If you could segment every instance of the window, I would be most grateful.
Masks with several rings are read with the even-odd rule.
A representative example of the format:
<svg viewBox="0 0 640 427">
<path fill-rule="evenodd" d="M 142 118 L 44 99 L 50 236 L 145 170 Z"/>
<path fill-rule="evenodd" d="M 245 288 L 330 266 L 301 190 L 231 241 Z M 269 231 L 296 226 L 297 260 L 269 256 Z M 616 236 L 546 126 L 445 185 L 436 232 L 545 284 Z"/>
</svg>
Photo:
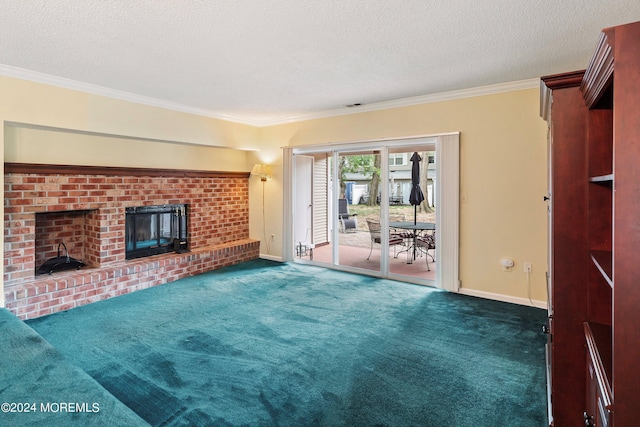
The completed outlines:
<svg viewBox="0 0 640 427">
<path fill-rule="evenodd" d="M 389 165 L 392 166 L 399 166 L 406 165 L 407 163 L 407 157 L 406 153 L 395 153 L 393 154 L 389 154 Z"/>
</svg>

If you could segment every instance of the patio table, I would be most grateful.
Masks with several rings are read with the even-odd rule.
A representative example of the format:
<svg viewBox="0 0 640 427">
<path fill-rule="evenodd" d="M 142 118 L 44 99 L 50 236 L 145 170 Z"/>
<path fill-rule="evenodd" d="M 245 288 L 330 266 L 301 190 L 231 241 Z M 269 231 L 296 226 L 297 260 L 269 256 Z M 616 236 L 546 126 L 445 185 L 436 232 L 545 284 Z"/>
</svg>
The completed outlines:
<svg viewBox="0 0 640 427">
<path fill-rule="evenodd" d="M 404 222 L 390 222 L 389 225 L 390 228 L 407 230 L 412 230 L 412 242 L 408 245 L 406 250 L 409 255 L 409 251 L 413 250 L 413 257 L 408 256 L 408 263 L 412 263 L 412 261 L 416 259 L 416 251 L 417 247 L 416 242 L 418 234 L 427 231 L 436 231 L 436 224 L 428 222 L 415 222 L 406 221 Z"/>
</svg>

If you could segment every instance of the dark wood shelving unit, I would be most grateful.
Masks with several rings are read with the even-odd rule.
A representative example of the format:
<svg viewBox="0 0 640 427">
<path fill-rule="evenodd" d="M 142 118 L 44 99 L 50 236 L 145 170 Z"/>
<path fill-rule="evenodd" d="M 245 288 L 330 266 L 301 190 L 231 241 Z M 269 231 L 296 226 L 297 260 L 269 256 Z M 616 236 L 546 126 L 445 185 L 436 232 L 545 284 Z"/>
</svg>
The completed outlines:
<svg viewBox="0 0 640 427">
<path fill-rule="evenodd" d="M 640 253 L 640 105 L 640 22 L 604 29 L 587 70 L 542 78 L 541 113 L 549 124 L 550 192 L 552 201 L 550 207 L 550 294 L 548 355 L 551 403 L 551 426 L 591 425 L 601 427 L 621 427 L 637 425 L 640 417 L 640 264 L 636 259 Z"/>
</svg>

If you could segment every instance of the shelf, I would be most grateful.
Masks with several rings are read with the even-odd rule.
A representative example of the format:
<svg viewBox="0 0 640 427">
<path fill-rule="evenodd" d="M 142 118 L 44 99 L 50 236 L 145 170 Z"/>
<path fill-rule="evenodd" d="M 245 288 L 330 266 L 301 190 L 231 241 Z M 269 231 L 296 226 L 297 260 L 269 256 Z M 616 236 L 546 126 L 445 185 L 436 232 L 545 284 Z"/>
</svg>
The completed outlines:
<svg viewBox="0 0 640 427">
<path fill-rule="evenodd" d="M 594 176 L 589 178 L 589 182 L 596 183 L 600 183 L 609 184 L 613 183 L 614 175 L 612 174 L 605 174 L 607 175 Z"/>
<path fill-rule="evenodd" d="M 597 251 L 593 250 L 595 251 L 591 251 L 591 258 L 595 265 L 609 285 L 613 288 L 612 263 L 612 251 Z"/>
</svg>

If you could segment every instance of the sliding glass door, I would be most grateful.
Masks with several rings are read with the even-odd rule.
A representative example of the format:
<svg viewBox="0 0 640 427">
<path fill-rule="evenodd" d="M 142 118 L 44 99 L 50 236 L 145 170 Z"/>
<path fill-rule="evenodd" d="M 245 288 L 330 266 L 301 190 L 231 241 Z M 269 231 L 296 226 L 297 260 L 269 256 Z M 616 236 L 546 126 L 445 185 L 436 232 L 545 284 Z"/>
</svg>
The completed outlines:
<svg viewBox="0 0 640 427">
<path fill-rule="evenodd" d="M 369 200 L 369 189 L 380 181 L 381 167 L 381 155 L 379 150 L 353 151 L 344 152 L 332 150 L 298 154 L 294 154 L 293 217 L 294 260 L 380 272 L 380 254 L 383 242 L 381 238 L 379 196 Z M 378 194 L 377 185 L 372 192 Z"/>
<path fill-rule="evenodd" d="M 435 254 L 436 250 L 436 212 L 437 206 L 435 202 L 436 176 L 436 155 L 434 143 L 426 143 L 418 145 L 388 147 L 389 179 L 388 217 L 392 243 L 398 243 L 393 249 L 395 259 L 390 262 L 389 271 L 391 275 L 411 276 L 417 279 L 434 280 L 437 267 Z"/>
<path fill-rule="evenodd" d="M 447 271 L 448 290 L 457 287 L 458 243 L 457 234 L 458 148 L 459 134 L 452 135 L 363 142 L 315 147 L 289 149 L 292 173 L 291 198 L 291 222 L 293 226 L 291 252 L 285 259 L 423 284 L 436 285 L 443 268 Z M 453 201 L 449 217 L 438 221 L 442 198 L 440 191 L 456 192 L 445 199 Z M 448 145 L 444 157 L 450 170 L 448 175 L 440 171 L 440 151 L 445 141 Z M 442 245 L 447 248 L 447 253 L 455 256 L 455 260 L 440 259 Z M 442 176 L 447 176 L 445 185 L 440 181 Z M 451 242 L 446 241 L 448 235 L 455 236 Z"/>
<path fill-rule="evenodd" d="M 334 153 L 335 165 L 335 172 L 333 178 L 333 185 L 337 210 L 336 217 L 338 221 L 336 229 L 337 255 L 336 264 L 345 267 L 368 270 L 374 272 L 381 272 L 381 261 L 385 243 L 382 238 L 381 210 L 379 192 L 381 177 L 381 153 L 379 149 L 358 151 L 338 151 Z"/>
</svg>

